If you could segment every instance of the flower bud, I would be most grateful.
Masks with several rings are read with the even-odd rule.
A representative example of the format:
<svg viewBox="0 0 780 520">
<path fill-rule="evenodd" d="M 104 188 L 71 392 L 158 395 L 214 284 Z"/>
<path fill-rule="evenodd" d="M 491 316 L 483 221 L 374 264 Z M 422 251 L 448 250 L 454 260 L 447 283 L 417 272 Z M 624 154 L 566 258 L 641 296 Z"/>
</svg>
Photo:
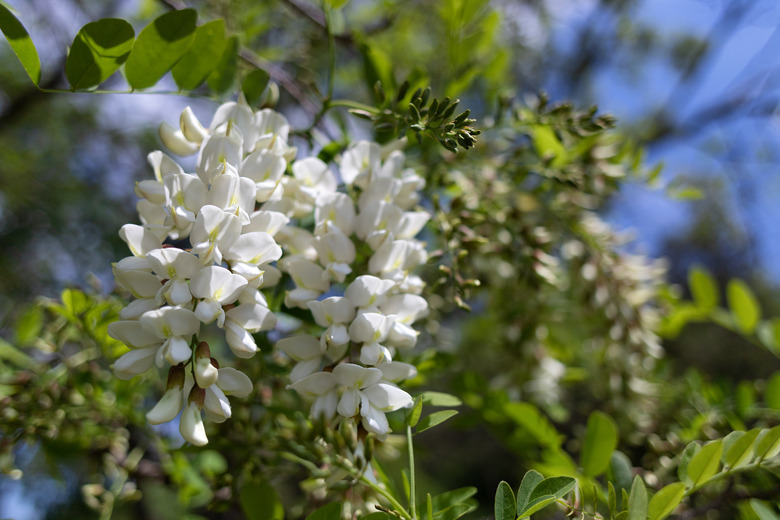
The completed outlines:
<svg viewBox="0 0 780 520">
<path fill-rule="evenodd" d="M 218 376 L 218 368 L 213 365 L 209 347 L 206 342 L 200 342 L 195 353 L 195 361 L 194 374 L 198 385 L 202 388 L 207 388 L 217 382 Z"/>
</svg>

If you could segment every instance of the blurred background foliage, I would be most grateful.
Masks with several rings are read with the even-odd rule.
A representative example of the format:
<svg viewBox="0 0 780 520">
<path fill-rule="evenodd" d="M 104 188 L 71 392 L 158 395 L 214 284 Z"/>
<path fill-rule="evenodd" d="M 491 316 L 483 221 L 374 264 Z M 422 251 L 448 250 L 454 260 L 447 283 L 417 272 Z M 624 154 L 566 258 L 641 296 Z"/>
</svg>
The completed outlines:
<svg viewBox="0 0 780 520">
<path fill-rule="evenodd" d="M 138 29 L 165 10 L 194 6 L 202 22 L 222 17 L 242 46 L 237 81 L 254 65 L 266 71 L 281 90 L 278 107 L 299 131 L 294 144 L 312 150 L 353 137 L 393 138 L 338 109 L 319 120 L 328 91 L 328 26 L 337 47 L 333 97 L 375 105 L 377 81 L 390 99 L 404 81 L 462 101 L 483 131 L 476 149 L 451 155 L 433 141 L 410 141 L 409 161 L 428 178 L 426 206 L 436 214 L 427 238 L 443 267 L 426 270 L 432 313 L 423 333 L 430 349 L 419 352 L 417 387 L 449 391 L 464 400 L 460 416 L 417 440 L 422 480 L 432 493 L 476 485 L 483 515 L 491 510 L 493 490 L 501 479 L 516 485 L 527 469 L 584 477 L 576 464 L 588 416 L 599 409 L 615 419 L 627 465 L 657 489 L 674 479 L 678 456 L 689 441 L 721 438 L 731 431 L 776 425 L 780 416 L 777 267 L 770 262 L 780 250 L 774 229 L 780 137 L 774 127 L 778 64 L 771 51 L 780 14 L 770 1 L 673 2 L 666 6 L 638 0 L 549 1 L 451 0 L 325 2 L 329 17 L 319 3 L 300 0 L 139 1 L 31 0 L 7 3 L 16 9 L 43 56 L 43 86 L 67 88 L 63 67 L 66 49 L 81 25 L 108 15 L 126 18 Z M 3 39 L 0 52 L 0 326 L 4 340 L 0 345 L 0 512 L 27 518 L 115 517 L 120 518 L 242 518 L 251 508 L 250 491 L 285 505 L 289 518 L 303 517 L 323 500 L 306 471 L 282 458 L 283 451 L 315 456 L 279 435 L 282 424 L 306 438 L 309 427 L 295 415 L 295 398 L 283 391 L 287 367 L 268 344 L 261 359 L 241 363 L 256 382 L 256 399 L 234 404 L 234 419 L 216 427 L 209 450 L 178 448 L 178 433 L 147 426 L 142 411 L 157 398 L 142 381 L 118 382 L 108 368 L 121 347 L 104 332 L 122 304 L 112 293 L 111 263 L 126 254 L 116 232 L 123 223 L 136 221 L 133 183 L 150 176 L 145 154 L 158 147 L 153 125 L 173 120 L 188 103 L 207 121 L 216 104 L 205 87 L 186 96 L 46 94 L 34 89 Z M 750 501 L 780 497 L 778 474 L 767 471 L 733 478 L 706 489 L 688 501 L 679 518 L 759 518 Z M 378 449 L 391 470 L 398 451 L 390 441 Z M 102 88 L 125 90 L 125 81 L 116 74 Z M 637 242 L 621 229 L 629 223 L 640 229 Z M 754 51 L 749 57 L 734 51 L 739 45 Z M 737 278 L 748 282 L 744 290 L 732 288 Z M 309 506 L 295 499 L 308 491 Z M 158 89 L 177 90 L 166 79 Z M 724 77 L 722 66 L 739 70 Z"/>
</svg>

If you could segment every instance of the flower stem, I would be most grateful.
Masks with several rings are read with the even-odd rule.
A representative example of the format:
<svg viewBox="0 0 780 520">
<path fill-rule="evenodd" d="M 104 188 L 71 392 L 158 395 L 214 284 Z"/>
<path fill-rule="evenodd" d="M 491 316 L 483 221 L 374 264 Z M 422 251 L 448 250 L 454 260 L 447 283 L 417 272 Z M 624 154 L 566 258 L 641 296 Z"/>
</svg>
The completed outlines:
<svg viewBox="0 0 780 520">
<path fill-rule="evenodd" d="M 407 445 L 409 456 L 410 486 L 410 508 L 413 518 L 417 519 L 416 498 L 416 489 L 415 472 L 414 457 L 411 426 L 407 425 L 407 430 L 406 434 L 407 438 Z"/>
</svg>

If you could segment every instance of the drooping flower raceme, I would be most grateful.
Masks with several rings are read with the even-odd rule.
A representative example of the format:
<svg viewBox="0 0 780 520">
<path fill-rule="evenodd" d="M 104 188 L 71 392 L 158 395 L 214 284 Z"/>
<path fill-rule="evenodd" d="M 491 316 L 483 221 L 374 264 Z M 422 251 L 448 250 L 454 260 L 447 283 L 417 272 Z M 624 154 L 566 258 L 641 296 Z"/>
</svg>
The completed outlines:
<svg viewBox="0 0 780 520">
<path fill-rule="evenodd" d="M 357 421 L 368 431 L 381 436 L 391 432 L 385 413 L 412 405 L 412 397 L 395 384 L 416 374 L 414 366 L 394 360 L 399 352 L 415 346 L 418 334 L 411 326 L 428 312 L 427 302 L 420 295 L 424 283 L 413 271 L 427 260 L 424 244 L 414 238 L 428 220 L 428 213 L 413 209 L 419 199 L 417 192 L 425 183 L 412 169 L 403 169 L 403 153 L 395 151 L 382 161 L 382 149 L 375 143 L 363 141 L 350 146 L 341 157 L 340 177 L 345 189 L 339 192 L 335 174 L 316 161 L 308 161 L 304 167 L 294 168 L 295 178 L 286 183 L 280 198 L 268 204 L 294 219 L 314 212 L 313 230 L 304 232 L 289 226 L 276 235 L 286 252 L 279 265 L 293 280 L 295 288 L 286 292 L 285 305 L 309 310 L 315 322 L 324 329 L 318 338 L 298 335 L 280 341 L 279 346 L 296 364 L 291 373 L 291 387 L 312 401 L 312 415 L 334 422 L 348 420 Z M 367 252 L 367 258 L 358 258 L 358 251 Z"/>
<path fill-rule="evenodd" d="M 126 224 L 119 233 L 133 254 L 113 266 L 117 283 L 135 298 L 120 314 L 121 320 L 109 325 L 109 333 L 131 349 L 116 361 L 113 369 L 120 378 L 130 378 L 154 367 L 170 367 L 166 392 L 147 417 L 152 424 L 170 421 L 181 412 L 180 431 L 186 440 L 198 446 L 207 442 L 202 412 L 211 420 L 223 421 L 232 415 L 227 395 L 247 396 L 254 385 L 245 374 L 231 368 L 220 368 L 217 360 L 211 357 L 209 346 L 198 339 L 203 327 L 212 323 L 224 331 L 227 344 L 237 357 L 250 357 L 258 350 L 252 334 L 274 328 L 276 320 L 260 290 L 279 281 L 278 271 L 273 265 L 283 253 L 273 236 L 290 220 L 284 214 L 258 208 L 275 193 L 288 162 L 296 153 L 287 143 L 289 127 L 284 116 L 268 110 L 253 112 L 245 103 L 222 104 L 207 129 L 196 119 L 188 107 L 182 114 L 179 130 L 164 123 L 159 131 L 164 144 L 177 155 L 199 154 L 194 172 L 187 173 L 175 160 L 158 150 L 148 156 L 155 178 L 137 183 L 136 190 L 141 225 Z M 176 240 L 176 247 L 166 244 Z"/>
<path fill-rule="evenodd" d="M 347 420 L 381 436 L 391 432 L 385 413 L 412 405 L 412 397 L 397 384 L 417 374 L 414 367 L 397 359 L 416 345 L 418 332 L 412 326 L 429 312 L 421 279 L 413 271 L 427 259 L 424 243 L 414 238 L 428 221 L 428 214 L 416 208 L 423 179 L 412 170 L 403 168 L 403 153 L 395 151 L 384 157 L 379 144 L 361 141 L 344 150 L 338 171 L 316 157 L 295 159 L 296 150 L 287 143 L 289 125 L 284 117 L 270 110 L 253 111 L 244 103 L 225 103 L 206 128 L 185 108 L 178 129 L 162 124 L 160 132 L 164 144 L 178 155 L 197 154 L 195 172 L 187 172 L 173 159 L 159 150 L 148 155 L 155 178 L 137 183 L 139 224 L 126 224 L 119 232 L 132 254 L 113 265 L 117 283 L 134 297 L 108 332 L 131 349 L 113 365 L 117 376 L 128 379 L 154 368 L 169 368 L 165 394 L 146 416 L 152 425 L 169 421 L 181 413 L 180 430 L 185 439 L 198 446 L 208 442 L 202 416 L 219 423 L 232 416 L 228 395 L 247 396 L 254 384 L 241 371 L 221 367 L 200 335 L 206 326 L 223 331 L 225 343 L 237 358 L 250 358 L 258 349 L 253 334 L 272 329 L 277 321 L 262 291 L 288 278 L 291 286 L 284 292 L 284 306 L 311 312 L 311 320 L 323 329 L 317 337 L 299 334 L 280 340 L 277 347 L 293 361 L 289 387 L 312 400 L 311 414 L 336 424 Z"/>
</svg>

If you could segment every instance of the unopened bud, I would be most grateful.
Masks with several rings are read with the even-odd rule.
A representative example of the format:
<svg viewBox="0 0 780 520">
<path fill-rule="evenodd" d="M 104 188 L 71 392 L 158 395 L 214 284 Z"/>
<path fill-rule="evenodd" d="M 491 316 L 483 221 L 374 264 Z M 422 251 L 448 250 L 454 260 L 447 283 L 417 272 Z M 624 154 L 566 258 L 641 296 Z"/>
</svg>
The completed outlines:
<svg viewBox="0 0 780 520">
<path fill-rule="evenodd" d="M 182 389 L 184 385 L 185 379 L 185 371 L 184 366 L 180 364 L 170 368 L 168 373 L 166 389 L 169 390 L 175 388 Z"/>
<path fill-rule="evenodd" d="M 218 378 L 218 368 L 213 365 L 209 347 L 206 342 L 200 342 L 197 347 L 195 353 L 195 360 L 194 374 L 198 385 L 202 388 L 206 388 L 216 383 Z"/>
<path fill-rule="evenodd" d="M 205 400 L 205 390 L 197 385 L 194 385 L 191 390 L 188 397 L 188 405 L 193 403 L 197 405 L 199 409 L 203 408 Z"/>
</svg>

